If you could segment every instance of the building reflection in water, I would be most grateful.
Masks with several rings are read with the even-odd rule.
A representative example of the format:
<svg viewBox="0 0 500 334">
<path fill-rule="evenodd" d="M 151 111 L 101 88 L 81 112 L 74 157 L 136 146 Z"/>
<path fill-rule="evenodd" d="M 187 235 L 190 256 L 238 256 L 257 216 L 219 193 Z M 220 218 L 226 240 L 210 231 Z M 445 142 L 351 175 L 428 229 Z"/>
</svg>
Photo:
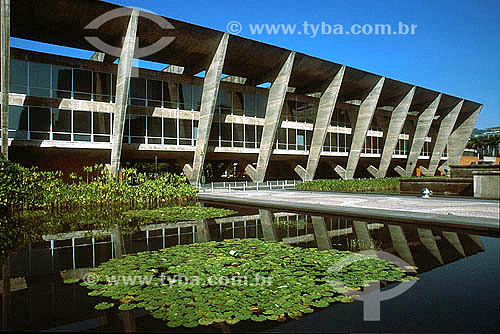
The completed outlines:
<svg viewBox="0 0 500 334">
<path fill-rule="evenodd" d="M 86 292 L 77 285 L 61 285 L 61 278 L 83 277 L 87 268 L 94 267 L 118 255 L 115 246 L 117 240 L 123 240 L 123 246 L 127 253 L 159 249 L 176 245 L 236 238 L 258 238 L 268 241 L 281 241 L 287 244 L 304 247 L 316 247 L 321 250 L 336 249 L 356 251 L 372 247 L 394 254 L 410 264 L 418 267 L 418 272 L 422 273 L 483 251 L 484 247 L 480 236 L 460 231 L 444 230 L 411 224 L 382 223 L 335 217 L 310 215 L 261 209 L 250 214 L 180 223 L 160 223 L 141 227 L 141 231 L 124 237 L 119 231 L 98 238 L 86 237 L 84 233 L 71 233 L 44 238 L 41 242 L 31 244 L 26 248 L 17 252 L 11 259 L 11 277 L 25 277 L 28 283 L 28 289 L 12 292 L 11 311 L 16 310 L 17 316 L 10 316 L 12 328 L 26 328 L 25 323 L 33 324 L 33 329 L 45 328 L 56 329 L 75 329 L 84 330 L 108 325 L 114 322 L 93 309 L 94 300 L 86 296 Z M 138 311 L 114 316 L 125 331 L 134 330 L 136 325 L 134 316 Z M 4 329 L 10 327 L 3 321 Z"/>
</svg>

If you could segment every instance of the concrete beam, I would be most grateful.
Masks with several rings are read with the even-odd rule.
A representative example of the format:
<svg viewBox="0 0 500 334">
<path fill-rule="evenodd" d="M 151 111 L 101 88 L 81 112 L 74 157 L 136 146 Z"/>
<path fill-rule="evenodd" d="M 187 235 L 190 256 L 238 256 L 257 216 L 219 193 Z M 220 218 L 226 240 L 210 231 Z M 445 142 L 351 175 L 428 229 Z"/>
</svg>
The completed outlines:
<svg viewBox="0 0 500 334">
<path fill-rule="evenodd" d="M 267 104 L 264 124 L 256 169 L 249 164 L 246 169 L 245 168 L 253 182 L 263 182 L 264 180 L 268 165 L 275 141 L 276 134 L 279 124 L 281 113 L 288 88 L 288 84 L 292 70 L 295 56 L 295 52 L 290 52 L 289 56 L 281 68 L 279 73 L 272 84 L 269 90 L 269 94 Z"/>
<path fill-rule="evenodd" d="M 427 136 L 442 96 L 440 93 L 419 116 L 416 129 L 414 134 L 413 139 L 408 156 L 407 163 L 405 170 L 405 176 L 410 176 L 412 175 L 417 163 L 423 147 L 425 139 Z"/>
<path fill-rule="evenodd" d="M 406 118 L 415 93 L 416 88 L 414 85 L 410 90 L 398 104 L 392 112 L 389 127 L 385 130 L 386 136 L 384 147 L 378 170 L 372 166 L 368 169 L 373 176 L 381 178 L 385 177 L 391 162 L 393 153 L 396 146 L 405 123 Z"/>
<path fill-rule="evenodd" d="M 328 127 L 330 126 L 331 120 L 341 86 L 345 70 L 345 66 L 342 66 L 330 83 L 323 94 L 321 95 L 319 103 L 318 110 L 314 127 L 308 159 L 304 177 L 300 177 L 305 181 L 309 181 L 313 180 L 318 166 L 322 149 L 327 133 Z"/>
<path fill-rule="evenodd" d="M 116 97 L 114 108 L 114 118 L 112 142 L 111 161 L 111 174 L 117 177 L 120 166 L 120 162 L 123 140 L 123 134 L 126 115 L 130 81 L 132 70 L 132 63 L 136 45 L 136 39 L 139 17 L 139 10 L 133 8 L 130 18 L 125 38 L 124 39 L 117 70 Z"/>
<path fill-rule="evenodd" d="M 95 52 L 90 58 L 90 60 L 99 62 L 110 63 L 114 63 L 116 60 L 118 58 L 111 55 L 109 55 L 103 52 Z"/>
<path fill-rule="evenodd" d="M 307 181 L 306 174 L 306 169 L 304 169 L 301 165 L 297 164 L 294 169 L 294 170 L 300 177 L 303 181 Z"/>
<path fill-rule="evenodd" d="M 2 105 L 1 110 L 1 152 L 6 159 L 8 159 L 8 130 L 9 98 L 10 76 L 10 0 L 1 0 L 1 43 L 0 47 L 1 51 L 1 87 L 2 85 L 1 101 Z"/>
<path fill-rule="evenodd" d="M 448 165 L 454 165 L 459 164 L 462 155 L 468 141 L 470 137 L 475 124 L 482 109 L 482 104 L 461 124 L 452 132 L 448 139 Z"/>
<path fill-rule="evenodd" d="M 428 169 L 422 168 L 422 173 L 426 176 L 434 176 L 439 165 L 440 160 L 443 154 L 445 148 L 448 142 L 448 139 L 453 129 L 459 114 L 464 104 L 464 100 L 461 100 L 442 120 L 439 129 L 439 131 L 435 139 L 434 147 Z"/>
<path fill-rule="evenodd" d="M 184 71 L 184 67 L 175 65 L 169 65 L 162 70 L 164 72 L 178 74 L 183 74 Z"/>
<path fill-rule="evenodd" d="M 196 150 L 194 155 L 193 168 L 186 164 L 185 169 L 191 184 L 198 184 L 203 170 L 204 162 L 208 146 L 210 132 L 212 124 L 219 87 L 228 43 L 229 34 L 225 33 L 221 39 L 207 71 L 204 79 L 201 104 L 196 143 Z"/>
<path fill-rule="evenodd" d="M 386 77 L 381 77 L 371 89 L 368 95 L 363 100 L 360 105 L 357 117 L 351 146 L 346 169 L 343 179 L 352 179 L 356 170 L 368 130 L 372 122 L 372 120 L 382 89 Z"/>
</svg>

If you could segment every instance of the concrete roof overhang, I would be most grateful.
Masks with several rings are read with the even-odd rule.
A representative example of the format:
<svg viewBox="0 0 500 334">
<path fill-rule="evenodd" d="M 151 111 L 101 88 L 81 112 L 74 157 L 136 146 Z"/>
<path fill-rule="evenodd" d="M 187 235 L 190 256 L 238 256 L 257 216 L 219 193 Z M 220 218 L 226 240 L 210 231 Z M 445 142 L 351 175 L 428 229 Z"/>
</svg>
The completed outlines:
<svg viewBox="0 0 500 334">
<path fill-rule="evenodd" d="M 103 24 L 97 29 L 84 29 L 90 22 L 109 11 L 121 7 L 104 1 L 88 0 L 44 0 L 42 5 L 38 0 L 11 1 L 11 36 L 31 40 L 92 51 L 99 51 L 84 38 L 88 36 L 96 36 L 109 45 L 120 46 L 129 18 L 125 16 L 115 18 Z M 175 37 L 171 43 L 161 50 L 142 59 L 161 63 L 184 66 L 184 74 L 193 75 L 206 69 L 224 33 L 216 30 L 164 17 L 175 29 L 164 29 L 150 19 L 140 16 L 138 31 L 139 46 L 152 45 L 162 37 Z M 272 82 L 289 54 L 290 50 L 234 35 L 230 35 L 223 71 L 224 74 L 247 78 L 247 84 L 255 85 L 265 82 Z M 342 65 L 297 52 L 289 85 L 296 88 L 296 93 L 303 94 L 312 93 L 324 90 Z M 363 98 L 381 76 L 351 67 L 346 68 L 339 101 L 358 100 Z M 379 101 L 379 106 L 394 106 L 406 95 L 413 85 L 392 79 L 387 78 Z M 418 86 L 410 110 L 421 112 L 440 93 Z M 443 94 L 439 110 L 448 110 L 462 99 Z M 467 100 L 462 111 L 471 112 L 479 107 L 479 103 Z"/>
</svg>

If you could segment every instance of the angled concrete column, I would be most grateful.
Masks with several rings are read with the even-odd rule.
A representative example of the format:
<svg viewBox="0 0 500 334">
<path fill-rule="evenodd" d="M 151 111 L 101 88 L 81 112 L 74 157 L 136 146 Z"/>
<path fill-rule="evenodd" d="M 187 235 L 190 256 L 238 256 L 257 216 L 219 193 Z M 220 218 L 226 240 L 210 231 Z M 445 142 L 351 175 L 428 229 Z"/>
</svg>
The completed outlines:
<svg viewBox="0 0 500 334">
<path fill-rule="evenodd" d="M 485 249 L 480 236 L 479 235 L 467 234 L 476 246 L 483 250 Z"/>
<path fill-rule="evenodd" d="M 123 140 L 123 134 L 127 108 L 130 80 L 132 69 L 132 63 L 136 45 L 136 37 L 139 18 L 139 10 L 133 9 L 131 14 L 125 38 L 124 39 L 119 60 L 117 72 L 116 97 L 114 108 L 114 118 L 112 142 L 111 161 L 111 174 L 117 177 L 120 166 L 120 162 Z"/>
<path fill-rule="evenodd" d="M 274 223 L 274 217 L 273 213 L 269 210 L 259 209 L 259 213 L 261 221 L 262 228 L 264 239 L 264 241 L 279 241 L 278 235 Z"/>
<path fill-rule="evenodd" d="M 458 233 L 452 232 L 442 231 L 443 236 L 463 257 L 466 257 L 464 249 L 457 234 Z"/>
<path fill-rule="evenodd" d="M 343 173 L 339 165 L 335 169 L 343 179 L 352 179 L 356 170 L 368 130 L 371 124 L 374 113 L 376 109 L 385 79 L 385 77 L 381 77 L 371 89 L 371 90 L 361 103 L 357 117 L 351 146 L 346 169 Z"/>
<path fill-rule="evenodd" d="M 388 225 L 388 228 L 394 249 L 395 249 L 401 258 L 409 264 L 415 266 L 415 261 L 412 254 L 403 230 L 401 226 L 397 225 Z"/>
<path fill-rule="evenodd" d="M 264 180 L 268 165 L 275 141 L 276 134 L 279 124 L 281 113 L 287 92 L 289 79 L 292 71 L 295 54 L 295 52 L 291 52 L 282 67 L 278 75 L 273 82 L 269 90 L 269 94 L 267 104 L 264 124 L 256 170 L 250 163 L 245 169 L 250 177 L 255 182 L 263 182 Z"/>
<path fill-rule="evenodd" d="M 433 151 L 429 165 L 427 169 L 421 167 L 422 173 L 426 176 L 434 176 L 439 165 L 440 160 L 443 154 L 445 148 L 448 142 L 448 139 L 453 129 L 459 114 L 465 100 L 461 100 L 442 120 L 440 124 L 439 131 L 436 137 Z"/>
<path fill-rule="evenodd" d="M 333 248 L 332 244 L 325 221 L 325 218 L 320 216 L 312 216 L 312 222 L 315 240 L 316 240 L 317 248 L 320 250 L 328 250 Z"/>
<path fill-rule="evenodd" d="M 442 94 L 439 94 L 425 110 L 419 115 L 416 129 L 414 134 L 413 139 L 408 156 L 407 163 L 405 171 L 405 176 L 411 176 L 416 166 L 418 159 L 420 155 L 426 138 L 428 134 L 437 109 L 441 100 Z"/>
<path fill-rule="evenodd" d="M 440 264 L 444 264 L 442 257 L 431 229 L 417 228 L 418 235 L 421 242 L 430 253 L 438 260 Z"/>
<path fill-rule="evenodd" d="M 453 131 L 449 137 L 448 142 L 448 165 L 454 165 L 459 164 L 462 155 L 468 141 L 470 137 L 475 124 L 482 109 L 482 104 L 464 121 Z"/>
<path fill-rule="evenodd" d="M 318 109 L 311 142 L 307 164 L 304 177 L 301 176 L 304 181 L 309 181 L 313 180 L 319 161 L 323 146 L 327 133 L 328 128 L 330 125 L 335 106 L 345 71 L 345 66 L 342 66 L 320 98 Z"/>
<path fill-rule="evenodd" d="M 360 221 L 353 221 L 353 229 L 358 240 L 358 241 L 362 242 L 364 247 L 368 248 L 371 244 L 371 239 L 367 224 L 366 222 Z"/>
<path fill-rule="evenodd" d="M 229 35 L 225 32 L 220 41 L 204 79 L 200 112 L 196 142 L 196 148 L 192 168 L 187 163 L 184 167 L 184 171 L 188 178 L 191 184 L 198 184 L 203 170 L 204 162 L 208 146 L 210 132 L 218 93 L 220 81 L 226 53 Z"/>
<path fill-rule="evenodd" d="M 415 93 L 416 88 L 414 85 L 410 90 L 394 109 L 391 115 L 389 126 L 385 131 L 386 132 L 385 137 L 386 137 L 382 154 L 378 170 L 375 167 L 371 166 L 372 174 L 375 177 L 381 178 L 385 177 L 391 162 L 393 153 L 399 140 L 399 136 L 401 133 L 410 107 Z"/>
<path fill-rule="evenodd" d="M 8 119 L 9 107 L 10 67 L 10 0 L 1 0 L 1 43 L 0 47 L 1 51 L 1 87 L 2 85 L 1 101 L 2 105 L 1 110 L 1 136 L 2 140 L 1 147 L 1 152 L 8 160 Z"/>
</svg>

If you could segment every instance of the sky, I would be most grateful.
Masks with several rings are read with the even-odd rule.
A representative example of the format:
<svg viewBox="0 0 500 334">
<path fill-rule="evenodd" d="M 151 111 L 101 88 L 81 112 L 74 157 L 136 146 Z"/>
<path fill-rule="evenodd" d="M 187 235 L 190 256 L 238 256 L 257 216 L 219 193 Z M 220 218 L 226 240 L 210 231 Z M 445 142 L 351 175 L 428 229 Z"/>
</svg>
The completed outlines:
<svg viewBox="0 0 500 334">
<path fill-rule="evenodd" d="M 109 2 L 126 6 L 143 8 L 161 15 L 222 31 L 227 31 L 228 22 L 236 21 L 241 24 L 242 29 L 239 35 L 245 37 L 300 52 L 448 94 L 477 102 L 484 105 L 476 126 L 482 128 L 500 126 L 500 4 L 493 0 L 425 0 L 403 1 L 383 0 L 334 1 L 330 0 L 284 1 L 261 0 L 239 1 L 218 0 L 212 1 L 113 0 Z M 388 24 L 397 29 L 399 22 L 409 25 L 416 24 L 415 34 L 398 35 L 352 34 L 335 35 L 321 34 L 321 28 L 313 38 L 311 28 L 299 35 L 305 21 L 309 24 L 320 25 L 324 22 L 331 26 L 342 25 L 345 31 L 355 24 L 363 25 Z M 252 34 L 249 24 L 293 24 L 297 26 L 295 34 Z M 12 47 L 22 47 L 47 51 L 44 46 L 12 38 Z M 71 51 L 69 55 L 86 56 L 85 52 Z M 57 53 L 57 48 L 51 48 L 51 52 Z M 67 50 L 61 50 L 61 54 L 68 54 Z"/>
</svg>

